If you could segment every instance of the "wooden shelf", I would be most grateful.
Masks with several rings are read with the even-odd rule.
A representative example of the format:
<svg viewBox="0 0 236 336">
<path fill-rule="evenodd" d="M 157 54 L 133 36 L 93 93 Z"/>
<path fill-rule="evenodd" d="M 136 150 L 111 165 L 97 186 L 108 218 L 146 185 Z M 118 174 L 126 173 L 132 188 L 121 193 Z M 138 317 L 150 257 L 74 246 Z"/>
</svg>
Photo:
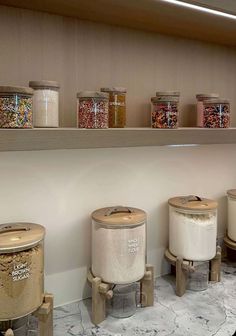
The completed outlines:
<svg viewBox="0 0 236 336">
<path fill-rule="evenodd" d="M 82 19 L 145 30 L 178 36 L 196 39 L 234 46 L 236 46 L 236 20 L 231 19 L 175 5 L 158 0 L 64 0 L 49 0 L 45 1 L 39 0 L 0 0 L 0 4 L 10 6 L 29 9 L 67 16 L 76 17 Z M 189 2 L 197 4 L 200 2 L 191 0 Z"/>
<path fill-rule="evenodd" d="M 236 128 L 224 129 L 209 129 L 187 128 L 182 128 L 170 130 L 143 128 L 109 129 L 105 130 L 91 130 L 71 128 L 61 128 L 59 129 L 45 129 L 17 130 L 13 129 L 9 130 L 5 129 L 0 130 L 0 151 L 19 151 L 42 150 L 75 149 L 98 148 L 130 147 L 147 146 L 181 145 L 202 144 L 231 144 L 236 143 Z"/>
</svg>

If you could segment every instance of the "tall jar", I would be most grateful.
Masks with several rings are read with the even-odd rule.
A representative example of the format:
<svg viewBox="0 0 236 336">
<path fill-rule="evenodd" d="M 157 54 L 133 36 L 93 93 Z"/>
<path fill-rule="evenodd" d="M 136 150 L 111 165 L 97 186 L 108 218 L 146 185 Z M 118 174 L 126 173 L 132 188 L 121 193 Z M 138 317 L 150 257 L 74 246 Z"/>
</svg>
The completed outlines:
<svg viewBox="0 0 236 336">
<path fill-rule="evenodd" d="M 117 206 L 99 209 L 92 213 L 92 272 L 94 276 L 101 277 L 104 282 L 116 284 L 128 284 L 139 280 L 144 276 L 146 259 L 146 213 L 142 210 L 135 208 Z"/>
<path fill-rule="evenodd" d="M 82 91 L 77 94 L 78 104 L 77 124 L 79 128 L 96 129 L 104 129 L 108 128 L 109 124 L 108 120 L 109 112 L 108 108 L 109 100 L 109 94 L 97 91 Z"/>
<path fill-rule="evenodd" d="M 44 284 L 44 251 L 43 244 L 45 233 L 44 227 L 40 225 L 31 223 L 9 223 L 0 225 L 0 312 L 0 331 L 2 321 L 14 320 L 25 316 L 33 312 L 39 308 L 43 302 Z"/>
<path fill-rule="evenodd" d="M 34 126 L 37 127 L 46 127 L 44 128 L 50 127 L 54 128 L 55 127 L 59 127 L 59 86 L 58 82 L 54 81 L 49 81 L 44 80 L 40 81 L 30 81 L 29 86 L 34 89 L 33 105 L 34 109 Z"/>
<path fill-rule="evenodd" d="M 236 242 L 236 189 L 232 189 L 227 191 L 228 207 L 228 223 L 227 234 L 230 239 L 235 242 Z"/>
<path fill-rule="evenodd" d="M 212 100 L 207 100 L 203 102 L 204 107 L 203 114 L 203 127 L 206 128 L 229 128 L 230 126 L 230 104 L 228 100 L 220 99 L 210 99 Z"/>
<path fill-rule="evenodd" d="M 217 203 L 216 201 L 198 197 L 199 196 L 182 196 L 169 199 L 169 248 L 171 253 L 176 256 L 192 261 L 205 261 L 210 260 L 215 256 L 216 252 L 217 224 Z"/>
<path fill-rule="evenodd" d="M 152 97 L 151 100 L 152 104 L 151 123 L 152 128 L 168 128 L 166 129 L 178 128 L 178 109 L 180 93 L 178 92 L 173 91 L 168 91 L 166 92 L 156 92 L 156 97 Z"/>
<path fill-rule="evenodd" d="M 207 100 L 208 101 L 210 101 L 219 98 L 219 94 L 215 93 L 207 94 L 202 93 L 204 94 L 198 94 L 196 95 L 197 103 L 197 127 L 203 127 L 203 115 L 204 107 L 203 102 Z"/>
<path fill-rule="evenodd" d="M 109 95 L 109 127 L 112 128 L 124 128 L 126 124 L 126 92 L 127 92 L 126 88 L 118 87 L 111 87 L 109 88 L 101 88 L 102 93 L 103 92 L 107 92 Z"/>
<path fill-rule="evenodd" d="M 33 113 L 32 109 L 33 101 L 32 102 L 33 91 L 31 88 L 23 87 L 0 86 L 0 128 L 33 128 Z"/>
</svg>

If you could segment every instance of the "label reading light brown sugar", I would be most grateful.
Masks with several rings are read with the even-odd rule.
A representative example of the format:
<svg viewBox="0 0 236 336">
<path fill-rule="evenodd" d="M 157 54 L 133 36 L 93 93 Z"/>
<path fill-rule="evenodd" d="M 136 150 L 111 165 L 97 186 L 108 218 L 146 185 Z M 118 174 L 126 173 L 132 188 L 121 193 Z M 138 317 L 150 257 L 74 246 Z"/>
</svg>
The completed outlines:
<svg viewBox="0 0 236 336">
<path fill-rule="evenodd" d="M 12 273 L 11 273 L 13 281 L 20 281 L 26 279 L 30 277 L 30 267 L 29 267 L 27 262 L 24 263 L 14 264 Z"/>
</svg>

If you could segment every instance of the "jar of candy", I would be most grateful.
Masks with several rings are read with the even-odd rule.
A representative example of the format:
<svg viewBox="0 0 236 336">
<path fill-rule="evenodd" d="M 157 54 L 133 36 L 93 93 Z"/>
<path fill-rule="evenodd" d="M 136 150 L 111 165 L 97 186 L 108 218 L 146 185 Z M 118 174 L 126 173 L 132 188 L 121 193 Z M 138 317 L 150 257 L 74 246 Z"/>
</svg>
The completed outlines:
<svg viewBox="0 0 236 336">
<path fill-rule="evenodd" d="M 108 118 L 109 114 L 108 110 L 109 98 L 109 94 L 104 92 L 92 91 L 82 91 L 77 94 L 78 102 L 77 120 L 77 124 L 79 128 L 95 129 L 103 128 L 108 128 Z"/>
<path fill-rule="evenodd" d="M 34 104 L 34 127 L 59 127 L 59 84 L 54 81 L 50 81 L 42 80 L 40 81 L 30 81 L 29 86 L 34 89 L 33 106 Z"/>
<path fill-rule="evenodd" d="M 178 128 L 178 108 L 180 92 L 157 92 L 155 97 L 151 97 L 152 107 L 151 124 L 152 128 Z"/>
<path fill-rule="evenodd" d="M 101 88 L 102 93 L 103 92 L 107 92 L 109 95 L 109 127 L 112 128 L 124 128 L 126 124 L 126 89 L 121 87 L 111 87 L 109 88 Z"/>
<path fill-rule="evenodd" d="M 33 89 L 26 87 L 0 86 L 0 128 L 32 128 L 33 126 L 32 103 Z"/>
<path fill-rule="evenodd" d="M 226 128 L 230 127 L 230 104 L 228 100 L 220 99 L 210 99 L 212 100 L 207 100 L 203 102 L 204 107 L 203 114 L 203 127 L 206 128 Z"/>
<path fill-rule="evenodd" d="M 203 127 L 203 115 L 204 107 L 203 102 L 207 100 L 209 101 L 212 100 L 219 98 L 219 94 L 215 93 L 207 94 L 202 93 L 204 94 L 198 94 L 196 95 L 197 103 L 197 127 Z"/>
</svg>

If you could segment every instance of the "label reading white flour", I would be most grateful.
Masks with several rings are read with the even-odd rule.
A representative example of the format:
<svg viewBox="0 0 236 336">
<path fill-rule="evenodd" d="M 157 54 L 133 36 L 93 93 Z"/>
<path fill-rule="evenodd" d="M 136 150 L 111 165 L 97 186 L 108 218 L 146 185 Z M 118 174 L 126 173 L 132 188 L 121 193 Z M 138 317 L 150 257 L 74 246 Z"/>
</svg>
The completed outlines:
<svg viewBox="0 0 236 336">
<path fill-rule="evenodd" d="M 133 238 L 135 239 L 129 239 L 128 242 L 128 252 L 130 253 L 134 253 L 138 252 L 139 248 L 139 242 L 138 238 Z"/>
<path fill-rule="evenodd" d="M 23 263 L 15 264 L 13 270 L 11 274 L 12 276 L 13 281 L 18 281 L 26 279 L 30 277 L 30 267 L 29 267 L 27 262 Z"/>
</svg>

